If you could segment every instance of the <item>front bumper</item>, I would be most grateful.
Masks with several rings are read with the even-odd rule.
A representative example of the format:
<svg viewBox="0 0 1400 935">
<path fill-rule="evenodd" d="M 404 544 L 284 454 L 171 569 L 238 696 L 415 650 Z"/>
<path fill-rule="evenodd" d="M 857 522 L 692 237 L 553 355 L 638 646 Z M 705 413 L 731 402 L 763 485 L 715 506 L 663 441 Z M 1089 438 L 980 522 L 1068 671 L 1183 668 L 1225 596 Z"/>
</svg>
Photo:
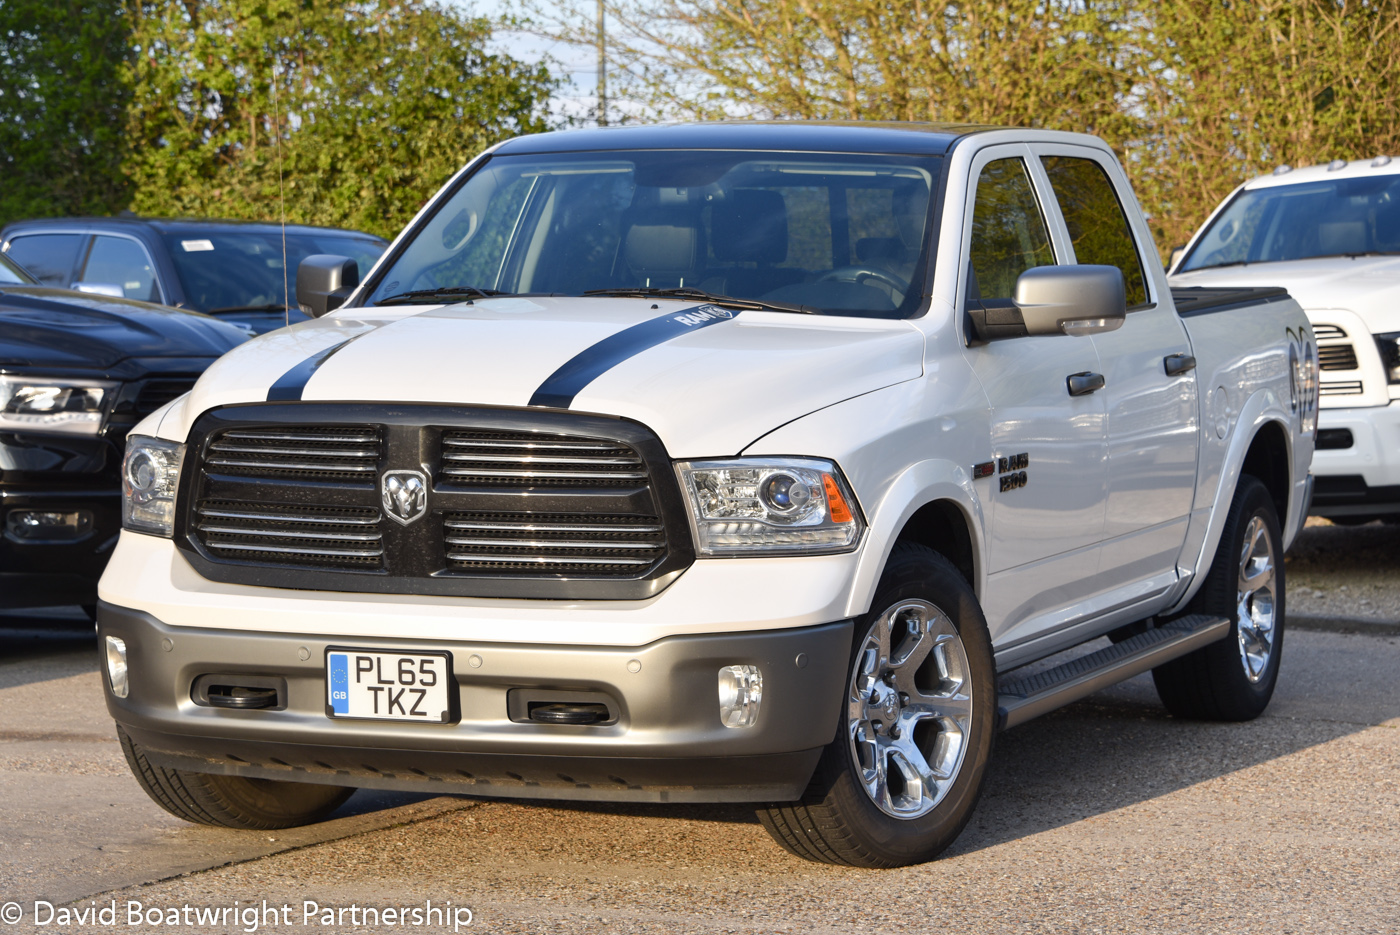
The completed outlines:
<svg viewBox="0 0 1400 935">
<path fill-rule="evenodd" d="M 91 487 L 72 485 L 28 485 L 0 484 L 0 573 L 0 608 L 6 609 L 73 604 L 87 605 L 96 604 L 98 581 L 113 552 L 120 529 L 120 493 L 114 484 L 95 484 Z M 35 541 L 18 538 L 8 531 L 9 514 L 18 511 L 64 512 L 86 511 L 92 518 L 91 528 L 80 538 L 67 541 Z"/>
<path fill-rule="evenodd" d="M 1312 510 L 1313 516 L 1338 517 L 1400 513 L 1400 401 L 1387 406 L 1346 409 L 1323 409 L 1319 416 L 1319 430 L 1343 430 L 1350 434 L 1351 444 L 1344 448 L 1320 448 L 1313 454 L 1312 471 L 1317 478 Z"/>
<path fill-rule="evenodd" d="M 103 602 L 98 607 L 98 634 L 120 636 L 127 644 L 131 686 L 128 698 L 107 697 L 111 715 L 157 764 L 187 770 L 349 786 L 515 798 L 672 802 L 785 801 L 800 798 L 823 747 L 835 736 L 852 640 L 851 620 L 795 629 L 669 637 L 638 647 L 548 646 L 520 643 L 385 639 L 347 641 L 367 649 L 451 652 L 461 720 L 445 725 L 328 719 L 323 652 L 348 640 L 315 635 L 166 626 L 148 614 Z M 612 724 L 581 726 L 512 721 L 506 698 L 512 689 L 599 693 L 614 702 L 619 716 Z M 265 676 L 286 681 L 284 709 L 234 710 L 197 705 L 190 694 L 195 679 L 205 674 Z M 757 724 L 745 729 L 727 729 L 718 720 L 717 669 L 732 664 L 758 665 L 763 675 L 763 703 Z"/>
</svg>

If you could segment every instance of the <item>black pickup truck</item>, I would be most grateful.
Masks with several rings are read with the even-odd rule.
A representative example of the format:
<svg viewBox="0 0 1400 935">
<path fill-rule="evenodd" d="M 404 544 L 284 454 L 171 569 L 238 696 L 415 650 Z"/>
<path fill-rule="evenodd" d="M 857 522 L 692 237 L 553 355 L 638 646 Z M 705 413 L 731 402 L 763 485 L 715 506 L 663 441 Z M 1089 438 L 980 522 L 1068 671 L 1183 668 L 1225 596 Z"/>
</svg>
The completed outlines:
<svg viewBox="0 0 1400 935">
<path fill-rule="evenodd" d="M 213 360 L 246 339 L 246 331 L 206 315 L 121 298 L 46 287 L 0 253 L 0 524 L 0 609 L 56 605 L 96 605 L 97 582 L 121 528 L 120 468 L 126 432 L 147 414 L 188 389 Z"/>
</svg>

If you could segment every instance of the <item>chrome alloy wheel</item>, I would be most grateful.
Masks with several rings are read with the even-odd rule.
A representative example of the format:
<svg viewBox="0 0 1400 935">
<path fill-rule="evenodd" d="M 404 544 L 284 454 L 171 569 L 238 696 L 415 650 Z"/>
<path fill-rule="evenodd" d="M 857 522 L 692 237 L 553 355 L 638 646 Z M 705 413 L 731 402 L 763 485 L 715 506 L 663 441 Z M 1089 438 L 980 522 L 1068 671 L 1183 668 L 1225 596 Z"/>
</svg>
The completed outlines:
<svg viewBox="0 0 1400 935">
<path fill-rule="evenodd" d="M 959 773 L 972 724 L 970 665 L 960 637 L 948 616 L 931 603 L 911 598 L 892 605 L 875 621 L 857 654 L 848 692 L 847 728 L 852 753 L 861 784 L 875 805 L 894 818 L 911 819 L 923 816 L 938 805 Z"/>
<path fill-rule="evenodd" d="M 1238 637 L 1240 654 L 1245 673 L 1251 683 L 1257 683 L 1263 676 L 1269 664 L 1275 641 L 1276 568 L 1273 542 L 1263 518 L 1257 515 L 1250 520 L 1243 538 L 1237 593 Z"/>
</svg>

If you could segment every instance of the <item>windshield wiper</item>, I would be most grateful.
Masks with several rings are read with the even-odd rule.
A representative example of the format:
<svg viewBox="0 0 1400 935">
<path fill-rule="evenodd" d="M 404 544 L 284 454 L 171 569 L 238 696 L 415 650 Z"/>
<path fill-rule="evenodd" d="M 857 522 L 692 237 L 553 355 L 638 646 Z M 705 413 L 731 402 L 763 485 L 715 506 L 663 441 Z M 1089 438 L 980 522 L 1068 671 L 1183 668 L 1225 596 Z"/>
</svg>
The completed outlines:
<svg viewBox="0 0 1400 935">
<path fill-rule="evenodd" d="M 236 313 L 243 312 L 264 311 L 273 312 L 271 311 L 281 312 L 290 311 L 289 307 L 280 303 L 272 303 L 270 304 L 224 307 L 209 309 L 208 314 Z"/>
<path fill-rule="evenodd" d="M 1186 273 L 1209 269 L 1214 269 L 1248 265 L 1252 262 L 1268 262 L 1262 261 L 1235 260 L 1227 262 L 1204 265 L 1180 271 Z"/>
<path fill-rule="evenodd" d="M 441 305 L 450 302 L 464 302 L 471 303 L 474 298 L 486 298 L 513 295 L 515 294 L 507 291 L 466 286 L 410 291 L 389 296 L 376 302 L 377 306 L 408 304 L 429 304 L 426 300 L 437 300 Z"/>
<path fill-rule="evenodd" d="M 702 299 L 716 305 L 740 309 L 784 311 L 805 314 L 821 314 L 822 310 L 816 307 L 778 301 L 730 297 L 690 287 L 661 288 L 641 287 L 626 288 L 609 288 L 585 290 L 583 296 L 657 297 Z"/>
</svg>

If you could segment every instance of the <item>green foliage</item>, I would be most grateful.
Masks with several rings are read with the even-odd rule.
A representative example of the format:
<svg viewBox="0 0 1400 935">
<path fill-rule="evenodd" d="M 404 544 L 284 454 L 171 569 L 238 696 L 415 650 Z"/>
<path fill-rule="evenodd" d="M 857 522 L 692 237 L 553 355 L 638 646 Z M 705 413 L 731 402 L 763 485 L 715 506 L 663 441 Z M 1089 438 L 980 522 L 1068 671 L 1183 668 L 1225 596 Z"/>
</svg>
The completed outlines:
<svg viewBox="0 0 1400 935">
<path fill-rule="evenodd" d="M 118 209 L 125 201 L 128 186 L 121 169 L 124 146 L 124 117 L 128 91 L 126 82 L 127 28 L 118 0 L 0 0 L 0 177 L 0 221 L 38 215 L 105 213 Z"/>
<path fill-rule="evenodd" d="M 344 226 L 392 236 L 449 176 L 480 150 L 505 137 L 547 129 L 543 106 L 557 84 L 544 65 L 530 66 L 483 50 L 491 29 L 488 20 L 467 18 L 423 0 L 216 0 L 132 0 L 135 87 L 128 125 L 134 151 L 129 169 L 136 189 L 131 208 L 141 214 L 276 218 L 279 210 L 279 162 L 288 221 Z"/>
<path fill-rule="evenodd" d="M 1113 145 L 1129 170 L 1163 251 L 1181 243 L 1235 185 L 1282 162 L 1297 166 L 1400 150 L 1400 0 L 963 0 L 935 3 L 918 0 L 607 0 L 613 96 L 647 112 L 702 117 L 729 116 L 877 120 L 915 120 L 1041 127 L 1094 133 Z M 558 38 L 585 44 L 595 39 L 591 10 L 559 0 L 517 0 Z"/>
</svg>

